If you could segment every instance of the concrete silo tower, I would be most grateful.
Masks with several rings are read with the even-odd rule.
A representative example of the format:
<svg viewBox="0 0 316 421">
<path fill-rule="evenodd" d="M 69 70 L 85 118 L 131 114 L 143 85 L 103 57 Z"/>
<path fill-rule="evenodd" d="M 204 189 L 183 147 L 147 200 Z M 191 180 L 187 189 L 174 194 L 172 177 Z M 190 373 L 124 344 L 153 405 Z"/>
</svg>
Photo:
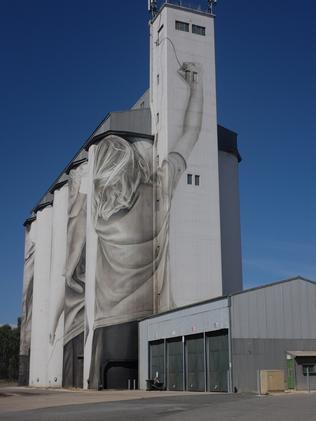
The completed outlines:
<svg viewBox="0 0 316 421">
<path fill-rule="evenodd" d="M 235 143 L 234 135 L 227 131 L 218 132 L 217 122 L 214 29 L 214 15 L 208 11 L 204 12 L 166 2 L 159 11 L 153 6 L 154 15 L 150 25 L 150 49 L 151 53 L 150 74 L 150 104 L 152 115 L 152 133 L 155 137 L 154 162 L 157 168 L 167 168 L 169 211 L 168 255 L 163 281 L 161 271 L 157 270 L 154 291 L 155 312 L 159 312 L 227 294 L 242 289 L 238 180 L 238 158 L 230 146 L 226 144 L 224 139 L 218 143 L 218 134 L 224 136 L 228 142 Z M 166 206 L 161 204 L 161 198 L 156 197 L 156 209 L 159 219 L 159 207 Z M 157 240 L 155 253 L 159 254 L 163 245 Z M 221 143 L 223 150 L 218 150 Z"/>
</svg>

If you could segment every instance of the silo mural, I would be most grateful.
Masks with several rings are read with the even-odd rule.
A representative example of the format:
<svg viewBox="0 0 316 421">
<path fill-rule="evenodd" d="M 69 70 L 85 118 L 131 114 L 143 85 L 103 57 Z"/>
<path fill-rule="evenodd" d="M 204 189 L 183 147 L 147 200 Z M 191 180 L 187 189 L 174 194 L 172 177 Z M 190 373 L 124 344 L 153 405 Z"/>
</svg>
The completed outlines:
<svg viewBox="0 0 316 421">
<path fill-rule="evenodd" d="M 48 383 L 50 387 L 62 387 L 64 334 L 64 314 L 65 282 L 65 269 L 67 242 L 68 208 L 68 184 L 66 179 L 61 183 L 57 184 L 54 189 L 53 194 L 52 225 L 52 244 L 50 274 L 50 283 L 49 328 L 49 340 L 48 369 Z"/>
<path fill-rule="evenodd" d="M 203 87 L 200 65 L 192 63 L 184 63 L 178 71 L 179 76 L 189 89 L 188 102 L 183 119 L 183 127 L 182 134 L 172 150 L 160 165 L 153 161 L 154 150 L 151 142 L 141 139 L 129 139 L 114 135 L 107 136 L 98 143 L 94 158 L 92 217 L 98 238 L 96 270 L 95 316 L 93 350 L 90 377 L 90 384 L 95 387 L 103 376 L 101 368 L 103 359 L 112 359 L 107 354 L 107 341 L 101 328 L 131 322 L 145 317 L 153 313 L 154 307 L 158 310 L 166 310 L 174 307 L 169 281 L 168 250 L 169 216 L 172 196 L 179 180 L 186 168 L 186 161 L 199 137 L 203 112 Z"/>
<path fill-rule="evenodd" d="M 34 266 L 35 250 L 35 232 L 36 220 L 31 223 L 26 225 L 25 232 L 25 246 L 24 269 L 23 292 L 22 306 L 21 325 L 20 350 L 19 385 L 29 385 L 29 369 L 30 357 L 32 313 L 33 295 Z"/>
<path fill-rule="evenodd" d="M 143 318 L 222 295 L 223 288 L 222 273 L 216 104 L 213 16 L 167 4 L 162 7 L 159 17 L 150 22 L 151 42 L 150 88 L 131 109 L 108 114 L 34 208 L 32 214 L 35 218 L 28 220 L 27 231 L 37 227 L 35 260 L 27 235 L 24 287 L 21 356 L 26 366 L 31 341 L 30 374 L 31 386 L 55 386 L 95 388 L 126 388 L 129 380 L 138 380 L 138 322 Z M 233 254 L 237 241 L 228 253 Z M 32 264 L 34 268 L 34 283 L 32 276 Z"/>
<path fill-rule="evenodd" d="M 87 196 L 87 164 L 85 163 L 70 171 L 68 185 L 69 192 L 68 205 L 67 249 L 65 276 L 64 322 L 64 351 L 63 374 L 63 382 L 64 386 L 73 386 L 82 387 L 84 327 L 85 295 L 85 270 L 86 260 L 85 256 L 86 242 L 86 218 Z"/>
</svg>

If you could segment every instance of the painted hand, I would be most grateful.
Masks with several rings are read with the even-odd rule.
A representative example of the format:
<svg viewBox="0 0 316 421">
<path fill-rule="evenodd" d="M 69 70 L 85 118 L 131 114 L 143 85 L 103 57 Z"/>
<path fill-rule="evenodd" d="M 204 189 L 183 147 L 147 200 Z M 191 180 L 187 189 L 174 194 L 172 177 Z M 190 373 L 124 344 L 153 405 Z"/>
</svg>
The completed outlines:
<svg viewBox="0 0 316 421">
<path fill-rule="evenodd" d="M 202 72 L 202 66 L 198 63 L 188 62 L 184 62 L 178 71 L 178 73 L 185 82 L 191 87 L 198 85 L 200 81 Z"/>
</svg>

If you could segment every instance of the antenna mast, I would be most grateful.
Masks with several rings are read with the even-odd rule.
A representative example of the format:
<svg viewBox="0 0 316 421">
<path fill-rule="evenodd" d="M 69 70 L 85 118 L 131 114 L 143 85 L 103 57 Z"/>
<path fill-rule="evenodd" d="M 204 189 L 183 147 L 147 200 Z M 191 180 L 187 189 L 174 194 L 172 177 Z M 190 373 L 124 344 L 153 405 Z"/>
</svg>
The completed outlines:
<svg viewBox="0 0 316 421">
<path fill-rule="evenodd" d="M 208 9 L 211 14 L 215 16 L 215 8 L 217 4 L 217 0 L 208 0 Z"/>
<path fill-rule="evenodd" d="M 153 19 L 156 17 L 156 16 L 158 12 L 157 0 L 148 0 L 148 11 L 150 12 L 152 20 Z"/>
</svg>

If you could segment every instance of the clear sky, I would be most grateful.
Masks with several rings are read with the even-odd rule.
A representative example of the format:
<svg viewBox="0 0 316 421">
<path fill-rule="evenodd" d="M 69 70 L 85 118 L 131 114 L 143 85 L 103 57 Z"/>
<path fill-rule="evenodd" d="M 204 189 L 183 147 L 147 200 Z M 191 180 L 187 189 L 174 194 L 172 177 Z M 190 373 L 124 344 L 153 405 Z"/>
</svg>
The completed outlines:
<svg viewBox="0 0 316 421">
<path fill-rule="evenodd" d="M 44 0 L 0 0 L 0 37 L 1 53 L 0 76 L 1 168 L 1 228 L 0 323 L 14 323 L 20 312 L 22 283 L 24 230 L 22 224 L 37 201 L 95 128 L 108 111 L 128 109 L 148 87 L 149 68 L 147 0 Z M 219 123 L 239 133 L 239 148 L 244 160 L 240 165 L 240 176 L 244 285 L 248 287 L 271 282 L 300 274 L 316 281 L 316 196 L 315 191 L 316 169 L 315 161 L 316 147 L 315 129 L 316 113 L 316 5 L 314 0 L 293 1 L 219 0 L 216 23 L 218 117 Z M 192 5 L 206 5 L 206 0 L 187 0 Z"/>
</svg>

